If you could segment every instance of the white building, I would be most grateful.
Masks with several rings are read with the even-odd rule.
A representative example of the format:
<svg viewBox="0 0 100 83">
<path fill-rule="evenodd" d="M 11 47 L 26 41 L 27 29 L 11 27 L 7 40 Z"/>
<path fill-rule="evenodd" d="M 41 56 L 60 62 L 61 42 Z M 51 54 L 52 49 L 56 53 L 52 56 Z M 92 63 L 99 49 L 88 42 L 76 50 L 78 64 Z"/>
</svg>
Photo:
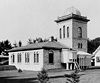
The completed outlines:
<svg viewBox="0 0 100 83">
<path fill-rule="evenodd" d="M 66 15 L 59 17 L 55 21 L 58 25 L 58 42 L 53 41 L 38 43 L 32 44 L 25 46 L 20 47 L 9 50 L 9 65 L 14 65 L 18 68 L 22 69 L 23 70 L 30 70 L 39 71 L 43 68 L 47 69 L 64 68 L 68 70 L 71 69 L 75 69 L 76 63 L 78 63 L 81 68 L 84 68 L 90 66 L 90 63 L 87 65 L 86 66 L 87 62 L 92 58 L 87 57 L 90 55 L 86 54 L 87 50 L 87 22 L 90 21 L 86 18 L 88 17 L 81 16 L 81 15 L 80 11 L 73 7 L 69 8 L 68 8 L 66 12 Z M 85 54 L 77 54 L 78 51 L 80 51 Z"/>
<path fill-rule="evenodd" d="M 94 66 L 100 66 L 100 45 L 93 53 L 92 59 L 94 62 Z"/>
</svg>

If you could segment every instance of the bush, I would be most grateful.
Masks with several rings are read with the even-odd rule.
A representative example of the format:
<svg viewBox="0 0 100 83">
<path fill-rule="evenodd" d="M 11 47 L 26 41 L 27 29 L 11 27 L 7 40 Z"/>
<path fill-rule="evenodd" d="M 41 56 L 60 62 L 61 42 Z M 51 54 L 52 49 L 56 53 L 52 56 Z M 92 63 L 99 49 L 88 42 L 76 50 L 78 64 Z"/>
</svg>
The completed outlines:
<svg viewBox="0 0 100 83">
<path fill-rule="evenodd" d="M 43 70 L 37 74 L 38 78 L 37 78 L 40 83 L 47 83 L 49 80 L 49 78 L 46 70 L 45 69 L 41 69 Z"/>
<path fill-rule="evenodd" d="M 20 69 L 18 69 L 18 72 L 21 73 L 23 71 Z"/>
<path fill-rule="evenodd" d="M 65 77 L 67 77 L 66 81 L 67 79 L 67 82 L 65 83 L 70 83 L 68 82 L 73 83 L 78 83 L 79 81 L 80 76 L 79 75 L 78 73 L 80 72 L 76 69 L 73 73 L 69 74 L 65 74 Z"/>
</svg>

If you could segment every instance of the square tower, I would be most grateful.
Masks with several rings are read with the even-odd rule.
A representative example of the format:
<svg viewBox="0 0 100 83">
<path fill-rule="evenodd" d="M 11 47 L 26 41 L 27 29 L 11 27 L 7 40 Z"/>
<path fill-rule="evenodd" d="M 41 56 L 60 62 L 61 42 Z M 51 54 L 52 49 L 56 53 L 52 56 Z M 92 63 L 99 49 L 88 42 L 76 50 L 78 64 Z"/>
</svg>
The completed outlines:
<svg viewBox="0 0 100 83">
<path fill-rule="evenodd" d="M 87 52 L 87 22 L 90 20 L 86 18 L 88 17 L 81 16 L 81 14 L 79 10 L 73 7 L 69 8 L 68 7 L 66 14 L 66 15 L 56 18 L 58 19 L 54 21 L 58 24 L 58 41 L 63 44 L 67 46 L 76 50 L 81 51 Z"/>
</svg>

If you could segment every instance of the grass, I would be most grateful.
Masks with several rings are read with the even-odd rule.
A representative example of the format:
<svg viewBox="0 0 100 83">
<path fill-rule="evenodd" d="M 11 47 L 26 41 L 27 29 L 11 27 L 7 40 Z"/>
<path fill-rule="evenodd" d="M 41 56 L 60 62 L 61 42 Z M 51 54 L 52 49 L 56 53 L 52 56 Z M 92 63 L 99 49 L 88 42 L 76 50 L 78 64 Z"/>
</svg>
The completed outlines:
<svg viewBox="0 0 100 83">
<path fill-rule="evenodd" d="M 30 71 L 24 71 L 20 73 L 19 74 L 17 70 L 13 70 L 11 71 L 0 71 L 0 83 L 36 83 L 38 82 L 33 80 L 36 80 L 38 72 Z M 83 72 L 78 73 L 80 74 L 80 82 L 78 83 L 100 83 L 100 69 L 94 69 L 90 70 L 87 70 Z M 64 77 L 63 76 L 64 74 L 68 74 L 72 72 L 73 71 L 61 71 L 57 72 L 48 72 L 48 75 L 50 78 L 51 83 L 66 83 L 63 81 L 66 81 Z"/>
</svg>

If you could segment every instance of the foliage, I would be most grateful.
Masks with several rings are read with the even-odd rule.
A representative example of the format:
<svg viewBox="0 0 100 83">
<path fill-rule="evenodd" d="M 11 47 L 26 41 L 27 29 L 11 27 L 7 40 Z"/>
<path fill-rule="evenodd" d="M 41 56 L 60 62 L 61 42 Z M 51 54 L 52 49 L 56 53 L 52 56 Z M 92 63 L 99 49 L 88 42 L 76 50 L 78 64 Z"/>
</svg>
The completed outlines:
<svg viewBox="0 0 100 83">
<path fill-rule="evenodd" d="M 96 38 L 92 40 L 88 40 L 87 43 L 88 41 L 88 53 L 92 53 L 91 54 L 97 49 L 100 44 L 100 37 Z"/>
<path fill-rule="evenodd" d="M 18 72 L 21 73 L 23 71 L 20 69 L 18 69 Z"/>
<path fill-rule="evenodd" d="M 73 73 L 69 74 L 65 74 L 65 76 L 67 79 L 66 78 L 67 82 L 65 83 L 70 83 L 68 82 L 73 83 L 77 83 L 81 80 L 79 80 L 80 77 L 78 73 L 80 72 L 76 69 Z"/>
<path fill-rule="evenodd" d="M 47 38 L 45 39 L 41 39 L 43 38 L 39 37 L 35 39 L 33 39 L 29 38 L 27 42 L 29 44 L 39 43 L 44 42 L 48 42 L 49 41 L 49 37 L 48 39 Z M 50 38 L 52 39 L 50 40 L 57 41 L 57 37 L 55 40 L 54 37 L 55 36 L 51 36 Z"/>
<path fill-rule="evenodd" d="M 16 47 L 18 47 L 17 42 L 16 44 L 16 40 L 13 44 L 14 49 Z"/>
<path fill-rule="evenodd" d="M 8 55 L 7 50 L 11 49 L 12 47 L 11 42 L 10 44 L 9 40 L 5 40 L 5 41 L 0 42 L 0 54 Z"/>
<path fill-rule="evenodd" d="M 31 38 L 29 38 L 27 42 L 29 43 L 27 44 L 32 44 L 33 42 Z"/>
<path fill-rule="evenodd" d="M 40 83 L 47 83 L 49 80 L 49 78 L 46 70 L 44 69 L 43 68 L 41 72 L 37 74 L 38 78 L 37 78 Z"/>
</svg>

